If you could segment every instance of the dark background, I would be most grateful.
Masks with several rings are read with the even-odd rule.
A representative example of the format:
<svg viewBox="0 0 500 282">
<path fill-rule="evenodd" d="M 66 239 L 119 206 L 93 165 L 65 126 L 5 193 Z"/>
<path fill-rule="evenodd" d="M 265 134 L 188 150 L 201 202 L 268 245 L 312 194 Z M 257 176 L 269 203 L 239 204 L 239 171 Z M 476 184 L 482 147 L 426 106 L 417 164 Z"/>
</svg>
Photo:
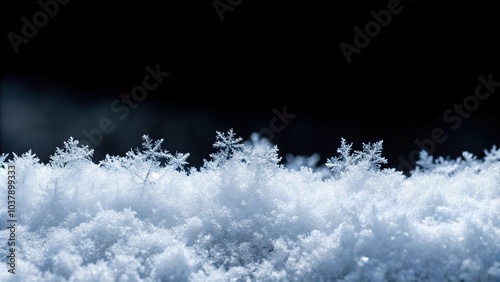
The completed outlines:
<svg viewBox="0 0 500 282">
<path fill-rule="evenodd" d="M 433 154 L 458 157 L 464 149 L 481 156 L 483 150 L 500 144 L 499 89 L 483 102 L 455 129 L 443 119 L 443 113 L 474 93 L 480 75 L 500 81 L 498 66 L 499 35 L 498 6 L 494 1 L 401 1 L 402 12 L 392 16 L 390 21 L 360 54 L 353 54 L 351 64 L 347 62 L 338 45 L 342 42 L 354 45 L 355 26 L 364 29 L 366 23 L 373 20 L 369 11 L 387 9 L 388 1 L 259 1 L 244 0 L 220 20 L 212 1 L 120 1 L 72 1 L 59 7 L 59 11 L 15 54 L 7 35 L 10 31 L 22 36 L 23 16 L 32 22 L 34 13 L 42 9 L 36 1 L 3 1 L 4 36 L 1 81 L 1 151 L 22 154 L 31 148 L 44 163 L 69 136 L 84 141 L 82 130 L 97 128 L 100 120 L 108 116 L 116 127 L 112 133 L 104 135 L 102 143 L 95 147 L 94 161 L 100 161 L 105 154 L 122 155 L 131 148 L 140 146 L 142 134 L 165 139 L 164 147 L 170 151 L 190 152 L 189 163 L 198 167 L 211 152 L 216 130 L 225 131 L 231 128 L 243 139 L 268 127 L 274 115 L 273 108 L 296 115 L 282 131 L 274 133 L 271 141 L 278 146 L 283 157 L 288 153 L 302 155 L 321 154 L 321 163 L 335 154 L 342 136 L 360 150 L 362 143 L 384 140 L 383 156 L 390 160 L 386 167 L 398 167 L 401 163 L 398 155 L 407 159 L 410 153 L 419 149 L 413 140 L 430 138 L 432 130 L 439 127 L 445 131 L 448 140 L 435 146 Z M 110 110 L 111 103 L 123 93 L 128 94 L 134 86 L 141 84 L 147 66 L 157 66 L 171 74 L 122 120 Z"/>
</svg>

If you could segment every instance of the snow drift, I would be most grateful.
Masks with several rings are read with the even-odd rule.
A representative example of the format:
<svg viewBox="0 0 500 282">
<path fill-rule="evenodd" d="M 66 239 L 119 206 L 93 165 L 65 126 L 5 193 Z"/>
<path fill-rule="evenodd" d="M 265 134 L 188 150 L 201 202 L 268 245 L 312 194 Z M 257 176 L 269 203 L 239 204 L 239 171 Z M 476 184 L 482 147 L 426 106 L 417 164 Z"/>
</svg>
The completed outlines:
<svg viewBox="0 0 500 282">
<path fill-rule="evenodd" d="M 231 131 L 216 134 L 215 151 L 201 168 L 187 168 L 188 154 L 169 152 L 161 148 L 162 141 L 143 136 L 143 148 L 129 151 L 125 156 L 108 156 L 97 164 L 92 161 L 92 151 L 71 138 L 58 148 L 48 164 L 41 163 L 31 151 L 19 156 L 2 154 L 0 171 L 1 193 L 7 196 L 7 166 L 16 166 L 16 274 L 9 273 L 6 266 L 0 273 L 0 281 L 391 281 L 500 281 L 500 150 L 494 147 L 481 160 L 467 153 L 456 159 L 434 158 L 423 152 L 417 168 L 410 177 L 392 169 L 383 168 L 382 143 L 364 144 L 362 150 L 352 152 L 351 146 L 342 139 L 338 157 L 331 157 L 324 167 L 308 167 L 292 163 L 282 164 L 277 147 L 257 136 L 245 142 Z M 0 255 L 5 261 L 9 251 L 6 240 L 10 237 L 3 204 Z"/>
</svg>

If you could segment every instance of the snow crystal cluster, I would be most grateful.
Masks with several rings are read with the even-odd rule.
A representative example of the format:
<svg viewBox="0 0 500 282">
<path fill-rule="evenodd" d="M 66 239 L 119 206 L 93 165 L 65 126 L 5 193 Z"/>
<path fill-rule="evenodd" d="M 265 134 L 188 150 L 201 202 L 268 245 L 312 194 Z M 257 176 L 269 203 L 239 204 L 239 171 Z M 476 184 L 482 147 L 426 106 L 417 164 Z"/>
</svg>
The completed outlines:
<svg viewBox="0 0 500 282">
<path fill-rule="evenodd" d="M 458 159 L 434 158 L 423 152 L 415 170 L 409 176 L 390 168 L 381 168 L 387 161 L 382 155 L 382 142 L 363 144 L 361 151 L 352 151 L 352 145 L 342 139 L 337 156 L 330 157 L 324 166 L 317 166 L 318 155 L 307 158 L 288 156 L 283 163 L 277 147 L 257 135 L 245 142 L 230 130 L 224 133 L 216 132 L 214 151 L 200 168 L 188 167 L 189 154 L 162 150 L 162 141 L 143 136 L 142 148 L 129 151 L 123 156 L 107 156 L 97 163 L 92 161 L 93 151 L 71 138 L 56 150 L 49 163 L 43 164 L 31 150 L 21 155 L 2 154 L 0 160 L 1 194 L 7 196 L 7 166 L 15 166 L 17 211 L 16 248 L 16 274 L 8 273 L 6 263 L 0 272 L 0 281 L 330 281 L 500 281 L 500 150 L 494 147 L 480 159 L 466 152 Z M 0 257 L 5 259 L 9 252 L 6 242 L 9 235 L 8 224 L 3 209 L 0 224 Z"/>
</svg>

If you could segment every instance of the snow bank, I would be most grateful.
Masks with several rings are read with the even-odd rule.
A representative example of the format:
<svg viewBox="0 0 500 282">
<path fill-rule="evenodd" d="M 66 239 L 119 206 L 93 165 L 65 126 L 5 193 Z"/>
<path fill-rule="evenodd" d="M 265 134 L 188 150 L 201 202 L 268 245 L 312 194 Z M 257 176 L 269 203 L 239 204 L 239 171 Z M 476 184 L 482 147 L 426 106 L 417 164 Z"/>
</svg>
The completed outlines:
<svg viewBox="0 0 500 282">
<path fill-rule="evenodd" d="M 358 281 L 500 281 L 500 166 L 498 150 L 494 147 L 480 166 L 465 165 L 445 172 L 424 153 L 421 162 L 427 164 L 409 177 L 393 169 L 381 169 L 381 143 L 365 144 L 362 151 L 350 152 L 350 145 L 343 141 L 339 149 L 340 157 L 329 159 L 330 175 L 314 168 L 282 165 L 277 149 L 260 138 L 245 144 L 231 131 L 225 133 L 217 132 L 216 151 L 202 168 L 185 168 L 187 154 L 171 154 L 160 147 L 162 140 L 154 141 L 145 136 L 142 150 L 129 151 L 124 157 L 109 156 L 98 164 L 91 161 L 92 151 L 70 138 L 63 149 L 58 148 L 50 164 L 43 164 L 30 152 L 6 160 L 0 169 L 0 181 L 7 184 L 7 165 L 16 166 L 16 259 L 15 274 L 8 273 L 8 265 L 0 272 L 0 281 Z M 6 242 L 9 232 L 4 209 L 0 223 L 1 257 L 5 258 L 10 253 Z M 2 185 L 1 195 L 7 195 L 7 185 Z"/>
</svg>

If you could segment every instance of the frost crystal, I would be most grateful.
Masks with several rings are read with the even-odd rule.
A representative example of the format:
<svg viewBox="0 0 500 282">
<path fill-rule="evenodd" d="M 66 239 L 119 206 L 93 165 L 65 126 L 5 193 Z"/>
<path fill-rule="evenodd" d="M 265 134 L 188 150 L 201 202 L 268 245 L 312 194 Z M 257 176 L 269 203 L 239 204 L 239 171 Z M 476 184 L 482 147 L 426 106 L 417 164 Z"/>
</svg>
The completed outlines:
<svg viewBox="0 0 500 282">
<path fill-rule="evenodd" d="M 174 169 L 179 171 L 183 170 L 185 165 L 189 164 L 186 160 L 189 156 L 191 154 L 187 153 L 182 153 L 176 152 L 176 154 L 174 155 L 169 154 L 168 159 L 168 165 Z"/>
<path fill-rule="evenodd" d="M 170 154 L 167 150 L 164 150 L 160 147 L 164 140 L 160 139 L 155 141 L 151 139 L 148 135 L 143 135 L 142 150 L 136 149 L 135 151 L 131 150 L 126 153 L 126 157 L 122 162 L 124 167 L 126 168 L 131 172 L 133 176 L 145 183 L 148 183 L 153 173 L 159 171 L 163 160 L 167 167 L 179 170 L 183 169 L 184 165 L 188 164 L 186 160 L 189 154 L 176 153 L 175 155 Z M 111 165 L 117 161 L 110 158 L 105 165 Z"/>
<path fill-rule="evenodd" d="M 147 135 L 142 136 L 143 141 L 142 144 L 143 150 L 136 149 L 135 151 L 131 150 L 125 154 L 130 164 L 138 163 L 139 162 L 148 163 L 152 166 L 157 167 L 161 164 L 160 159 L 168 159 L 170 155 L 167 150 L 161 150 L 161 144 L 165 140 L 161 139 L 154 141 Z"/>
<path fill-rule="evenodd" d="M 83 146 L 79 145 L 79 141 L 74 139 L 71 136 L 67 141 L 63 142 L 64 146 L 61 150 L 58 146 L 54 155 L 50 156 L 51 161 L 50 162 L 51 165 L 59 167 L 64 167 L 68 165 L 72 165 L 79 162 L 90 162 L 94 151 L 93 149 L 89 149 L 86 145 Z"/>
<path fill-rule="evenodd" d="M 0 166 L 3 166 L 5 161 L 9 154 L 7 153 L 2 153 L 4 154 L 0 155 Z"/>
<path fill-rule="evenodd" d="M 217 165 L 221 165 L 231 158 L 236 152 L 240 152 L 244 149 L 244 144 L 242 143 L 243 139 L 239 137 L 235 137 L 236 135 L 231 128 L 226 134 L 216 131 L 216 141 L 213 145 L 214 148 L 218 149 L 217 153 L 210 154 L 210 156 Z"/>
<path fill-rule="evenodd" d="M 347 144 L 344 138 L 341 138 L 341 146 L 337 150 L 341 157 L 332 157 L 328 159 L 325 165 L 330 168 L 336 177 L 339 177 L 342 173 L 346 172 L 349 168 L 356 165 L 363 164 L 367 165 L 367 169 L 372 170 L 378 170 L 382 164 L 387 163 L 387 160 L 381 156 L 382 150 L 382 145 L 383 141 L 380 141 L 373 144 L 369 143 L 363 143 L 363 151 L 356 151 L 351 154 L 352 144 Z"/>
<path fill-rule="evenodd" d="M 382 140 L 373 144 L 369 143 L 365 144 L 363 144 L 363 151 L 358 151 L 357 153 L 360 157 L 359 159 L 366 161 L 368 164 L 370 169 L 375 170 L 376 170 L 380 169 L 381 165 L 381 164 L 385 164 L 387 163 L 387 159 L 381 156 L 382 152 L 382 146 L 383 140 Z"/>
<path fill-rule="evenodd" d="M 454 159 L 442 157 L 435 158 L 427 153 L 425 150 L 420 151 L 419 159 L 416 163 L 416 167 L 410 174 L 436 174 L 453 175 L 467 168 L 477 173 L 491 166 L 491 165 L 500 161 L 500 149 L 494 145 L 490 151 L 484 150 L 485 157 L 482 160 L 470 152 L 464 151 L 461 157 Z"/>
</svg>

